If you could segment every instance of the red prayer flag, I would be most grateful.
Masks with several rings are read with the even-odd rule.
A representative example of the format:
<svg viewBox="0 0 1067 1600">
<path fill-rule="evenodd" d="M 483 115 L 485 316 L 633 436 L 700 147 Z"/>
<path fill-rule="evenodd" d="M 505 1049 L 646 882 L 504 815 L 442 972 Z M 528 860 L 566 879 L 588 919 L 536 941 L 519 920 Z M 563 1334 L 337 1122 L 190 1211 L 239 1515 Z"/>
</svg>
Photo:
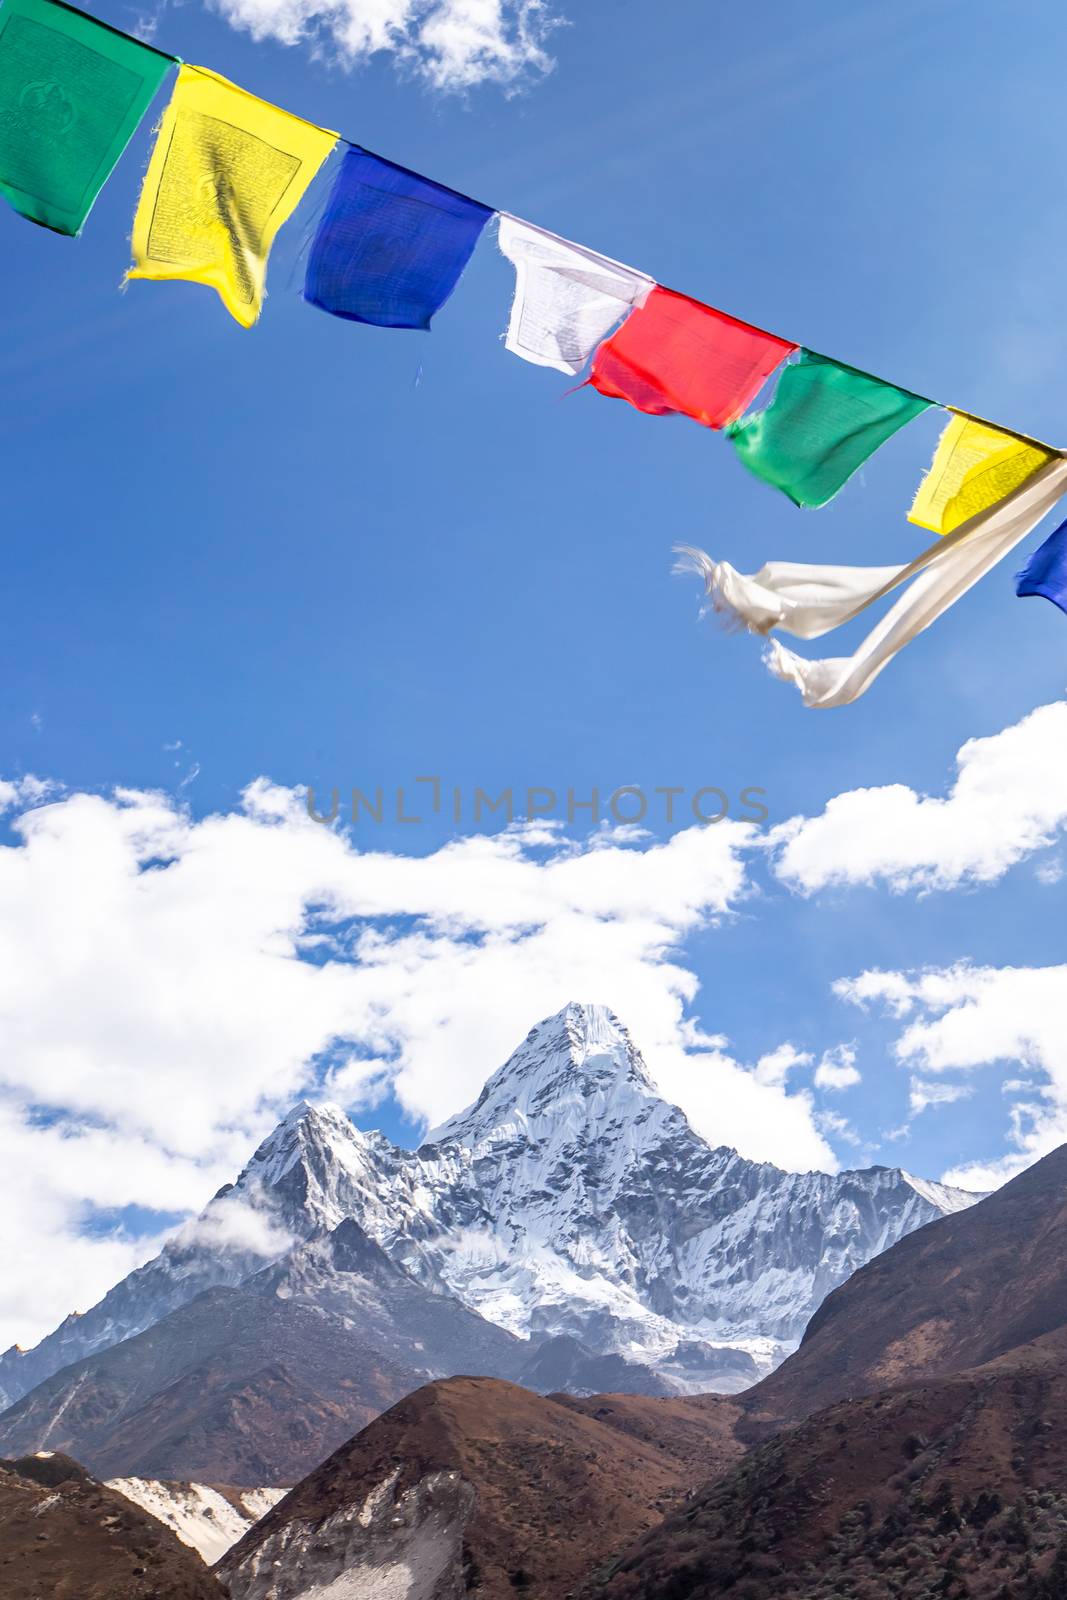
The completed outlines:
<svg viewBox="0 0 1067 1600">
<path fill-rule="evenodd" d="M 797 346 L 681 294 L 656 285 L 641 308 L 634 310 L 620 328 L 596 350 L 588 382 L 604 395 L 625 400 L 643 412 L 659 415 L 682 413 L 711 428 L 722 429 L 740 416 L 769 376 Z"/>
</svg>

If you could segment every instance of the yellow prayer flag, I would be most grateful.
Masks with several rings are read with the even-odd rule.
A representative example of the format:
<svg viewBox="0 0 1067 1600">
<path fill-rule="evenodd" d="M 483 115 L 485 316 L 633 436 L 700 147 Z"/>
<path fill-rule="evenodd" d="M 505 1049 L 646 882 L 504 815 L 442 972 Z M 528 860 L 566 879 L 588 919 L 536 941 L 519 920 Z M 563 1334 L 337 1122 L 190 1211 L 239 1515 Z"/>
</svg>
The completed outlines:
<svg viewBox="0 0 1067 1600">
<path fill-rule="evenodd" d="M 186 279 L 215 288 L 232 316 L 244 327 L 251 327 L 259 316 L 264 292 L 267 258 L 276 233 L 291 214 L 334 145 L 338 137 L 257 98 L 210 71 L 183 65 L 161 125 L 133 225 L 131 278 Z"/>
<path fill-rule="evenodd" d="M 938 534 L 947 534 L 974 515 L 993 506 L 1021 485 L 1057 453 L 1035 442 L 1003 431 L 963 413 L 954 413 L 941 436 L 931 468 L 920 485 L 907 519 Z"/>
</svg>

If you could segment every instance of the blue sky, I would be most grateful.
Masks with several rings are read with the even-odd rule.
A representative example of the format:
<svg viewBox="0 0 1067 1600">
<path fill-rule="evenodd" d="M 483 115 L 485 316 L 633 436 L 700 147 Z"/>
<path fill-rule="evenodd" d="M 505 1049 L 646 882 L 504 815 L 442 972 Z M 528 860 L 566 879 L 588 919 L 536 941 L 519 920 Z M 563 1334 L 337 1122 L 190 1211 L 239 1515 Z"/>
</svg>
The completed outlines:
<svg viewBox="0 0 1067 1600">
<path fill-rule="evenodd" d="M 248 783 L 392 790 L 430 772 L 462 790 L 683 785 L 765 789 L 771 825 L 820 813 L 833 796 L 893 784 L 943 796 L 965 740 L 999 734 L 1063 695 L 1067 632 L 1052 606 L 1013 600 L 1011 560 L 911 647 L 853 709 L 815 714 L 761 668 L 757 643 L 701 623 L 695 583 L 671 576 L 673 543 L 693 542 L 751 572 L 767 558 L 895 562 L 927 542 L 904 515 L 941 423 L 931 414 L 898 435 L 825 511 L 802 513 L 745 474 L 723 440 L 689 423 L 643 417 L 504 352 L 512 273 L 488 234 L 431 336 L 336 322 L 300 303 L 300 260 L 324 187 L 317 183 L 275 247 L 262 323 L 242 333 L 208 290 L 181 284 L 120 284 L 150 130 L 136 136 L 77 242 L 0 213 L 0 243 L 9 314 L 0 349 L 6 551 L 1 607 L 0 775 L 52 779 L 65 795 L 164 790 L 196 820 L 237 810 Z M 962 3 L 715 6 L 682 0 L 659 10 L 600 2 L 567 8 L 545 44 L 556 65 L 510 92 L 493 82 L 446 94 L 388 50 L 345 70 L 328 35 L 315 48 L 254 39 L 196 3 L 160 11 L 156 42 L 395 160 L 594 247 L 744 318 L 942 400 L 1060 443 L 1065 216 L 1043 167 L 1062 139 L 1063 10 Z M 967 1068 L 967 1098 L 921 1112 L 904 1136 L 911 1073 L 894 1052 L 909 1017 L 832 991 L 864 970 L 1048 969 L 1064 959 L 1054 804 L 1038 829 L 1021 801 L 1003 824 L 1004 859 L 980 886 L 965 868 L 944 888 L 875 866 L 873 886 L 833 883 L 800 894 L 756 852 L 745 894 L 675 929 L 693 985 L 684 1012 L 748 1067 L 787 1042 L 813 1059 L 786 1075 L 804 1093 L 823 1051 L 853 1046 L 861 1084 L 811 1099 L 826 1144 L 840 1161 L 899 1160 L 925 1175 L 1001 1159 L 1011 1143 L 1005 1080 L 1053 1076 L 1036 1043 L 1032 1072 L 1001 1064 Z M 457 1094 L 537 1019 L 545 986 L 486 988 L 487 1032 L 459 1032 L 476 1056 L 456 1079 Z M 87 1175 L 83 1191 L 52 1195 L 57 1237 L 72 1238 L 114 1213 L 148 1232 L 144 1193 L 106 1195 Z M 408 1084 L 406 1117 L 384 1074 L 356 1119 L 410 1138 L 433 1097 Z M 366 833 L 372 848 L 430 859 L 456 830 L 445 817 Z M 51 1091 L 50 1114 L 151 1141 L 104 1100 Z M 266 1114 L 247 1097 L 228 1112 L 229 1144 L 204 1112 L 220 1172 Z M 168 1216 L 208 1182 L 186 1148 L 167 1169 Z M 1054 718 L 1024 742 L 1038 808 L 1063 775 L 1042 765 Z M 31 1042 L 10 1087 L 14 1134 L 44 1061 Z M 121 1240 L 111 1256 L 76 1254 L 88 1286 L 123 1264 Z M 106 1041 L 79 1065 L 80 1084 L 114 1071 Z M 629 968 L 619 967 L 618 992 L 583 994 L 628 1016 Z M 131 29 L 139 9 L 101 2 L 98 14 Z M 90 874 L 65 880 L 69 897 L 97 892 Z M 255 15 L 282 27 L 285 11 L 264 0 Z M 160 1096 L 182 1095 L 180 1074 L 160 1080 Z M 291 1071 L 263 1086 L 283 1099 Z"/>
</svg>

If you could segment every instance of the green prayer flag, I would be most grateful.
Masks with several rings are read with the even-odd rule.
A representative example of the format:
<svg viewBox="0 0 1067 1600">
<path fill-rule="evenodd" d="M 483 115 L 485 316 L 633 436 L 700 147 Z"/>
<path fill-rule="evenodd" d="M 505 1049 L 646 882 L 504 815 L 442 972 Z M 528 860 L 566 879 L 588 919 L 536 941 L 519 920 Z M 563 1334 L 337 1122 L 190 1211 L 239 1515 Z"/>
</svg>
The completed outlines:
<svg viewBox="0 0 1067 1600">
<path fill-rule="evenodd" d="M 16 210 L 29 219 L 63 234 L 78 235 L 98 194 L 145 113 L 174 59 L 56 0 L 6 0 L 0 12 L 0 189 Z"/>
<path fill-rule="evenodd" d="M 765 409 L 732 425 L 727 431 L 742 462 L 757 476 L 785 492 L 800 507 L 820 507 L 828 502 L 870 455 L 899 429 L 934 403 L 803 348 L 797 361 L 782 368 L 773 400 Z"/>
</svg>

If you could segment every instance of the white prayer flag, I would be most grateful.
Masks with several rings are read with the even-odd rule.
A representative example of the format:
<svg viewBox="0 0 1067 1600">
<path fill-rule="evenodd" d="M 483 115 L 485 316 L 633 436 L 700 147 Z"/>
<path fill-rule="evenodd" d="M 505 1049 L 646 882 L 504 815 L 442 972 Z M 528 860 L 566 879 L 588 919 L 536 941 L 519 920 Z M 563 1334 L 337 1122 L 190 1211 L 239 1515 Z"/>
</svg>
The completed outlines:
<svg viewBox="0 0 1067 1600">
<path fill-rule="evenodd" d="M 528 361 L 575 375 L 581 372 L 600 342 L 632 307 L 641 305 L 655 284 L 648 276 L 502 212 L 499 223 L 499 247 L 516 269 L 516 289 L 506 341 L 507 349 Z"/>
<path fill-rule="evenodd" d="M 844 622 L 898 584 L 916 567 L 836 567 L 784 562 L 768 562 L 754 575 L 741 574 L 729 562 L 716 562 L 699 550 L 678 546 L 678 553 L 684 557 L 677 570 L 693 571 L 703 578 L 712 605 L 728 625 L 739 625 L 756 634 L 767 634 L 775 627 L 804 639 L 816 638 Z"/>
<path fill-rule="evenodd" d="M 750 577 L 695 550 L 683 549 L 687 565 L 702 576 L 715 609 L 752 632 L 765 635 L 775 628 L 802 638 L 815 638 L 852 619 L 878 599 L 913 578 L 908 588 L 851 656 L 808 661 L 772 639 L 764 658 L 773 674 L 797 685 L 808 708 L 829 708 L 850 704 L 861 696 L 893 657 L 961 597 L 1034 528 L 1067 490 L 1067 458 L 1059 454 L 1008 497 L 969 519 L 906 565 L 895 567 L 854 567 L 771 562 Z"/>
</svg>

